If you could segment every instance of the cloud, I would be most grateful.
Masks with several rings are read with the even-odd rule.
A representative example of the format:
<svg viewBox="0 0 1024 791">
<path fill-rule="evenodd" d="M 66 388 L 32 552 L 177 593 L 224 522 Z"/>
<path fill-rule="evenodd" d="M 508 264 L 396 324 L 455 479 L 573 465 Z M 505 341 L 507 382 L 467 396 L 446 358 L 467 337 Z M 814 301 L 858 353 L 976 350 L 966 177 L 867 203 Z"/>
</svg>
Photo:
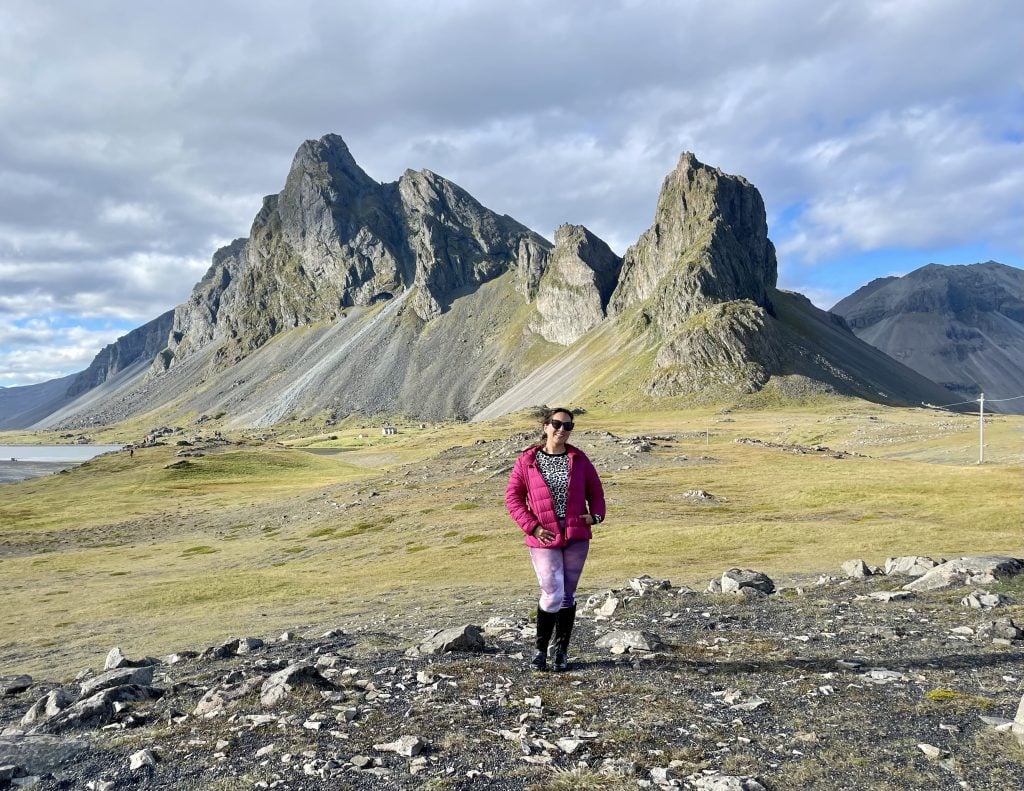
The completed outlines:
<svg viewBox="0 0 1024 791">
<path fill-rule="evenodd" d="M 99 349 L 125 334 L 132 328 L 110 324 L 94 329 L 87 329 L 78 325 L 62 326 L 58 317 L 50 316 L 16 323 L 0 319 L 0 386 L 23 385 L 38 383 L 63 376 L 71 372 L 85 369 Z"/>
<path fill-rule="evenodd" d="M 420 7 L 393 0 L 330 3 L 296 0 L 286 10 L 268 1 L 156 5 L 111 0 L 56 5 L 10 0 L 0 8 L 0 317 L 23 318 L 48 310 L 146 321 L 185 299 L 218 245 L 247 232 L 263 195 L 279 191 L 300 141 L 337 131 L 372 177 L 391 182 L 407 168 L 428 168 L 460 184 L 491 209 L 511 215 L 549 238 L 562 222 L 584 223 L 620 253 L 650 224 L 660 183 L 684 150 L 752 181 L 763 192 L 784 281 L 821 284 L 833 262 L 880 248 L 906 250 L 909 270 L 925 251 L 987 245 L 1010 264 L 1023 259 L 1024 92 L 1019 81 L 1024 18 L 1008 0 L 983 3 L 789 0 L 755 4 L 639 2 L 484 3 L 444 0 Z"/>
</svg>

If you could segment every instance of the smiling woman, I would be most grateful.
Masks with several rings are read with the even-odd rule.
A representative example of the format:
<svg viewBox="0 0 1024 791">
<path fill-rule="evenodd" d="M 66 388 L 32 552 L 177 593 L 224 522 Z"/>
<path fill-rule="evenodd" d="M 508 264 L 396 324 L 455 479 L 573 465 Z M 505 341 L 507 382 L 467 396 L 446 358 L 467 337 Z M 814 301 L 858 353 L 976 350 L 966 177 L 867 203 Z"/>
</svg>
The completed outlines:
<svg viewBox="0 0 1024 791">
<path fill-rule="evenodd" d="M 554 669 L 559 672 L 568 669 L 568 646 L 576 615 L 575 595 L 587 556 L 592 535 L 591 527 L 603 521 L 605 514 L 605 501 L 601 481 L 589 458 L 580 450 L 566 441 L 576 424 L 571 410 L 559 406 L 546 413 L 542 421 L 543 441 L 526 450 L 516 462 L 506 490 L 506 506 L 524 534 L 541 591 L 537 612 L 536 652 L 530 663 L 537 670 L 546 670 L 548 649 L 553 637 L 555 646 Z"/>
</svg>

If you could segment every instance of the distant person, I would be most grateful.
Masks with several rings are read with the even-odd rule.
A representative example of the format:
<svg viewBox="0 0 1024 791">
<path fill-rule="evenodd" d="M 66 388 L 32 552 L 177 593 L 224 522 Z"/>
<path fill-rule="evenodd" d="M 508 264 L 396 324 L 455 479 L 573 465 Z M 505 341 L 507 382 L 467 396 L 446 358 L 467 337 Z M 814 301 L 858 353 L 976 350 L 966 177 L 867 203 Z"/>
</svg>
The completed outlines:
<svg viewBox="0 0 1024 791">
<path fill-rule="evenodd" d="M 526 541 L 541 590 L 537 613 L 536 653 L 530 663 L 536 670 L 546 670 L 548 648 L 554 634 L 554 670 L 559 672 L 568 669 L 568 646 L 576 615 L 575 593 L 587 556 L 592 535 L 591 526 L 602 522 L 605 516 L 605 502 L 602 484 L 593 464 L 583 452 L 567 442 L 574 425 L 574 417 L 569 409 L 559 407 L 546 413 L 542 423 L 543 441 L 525 450 L 515 463 L 506 492 L 506 503 L 509 513 L 526 535 Z"/>
</svg>

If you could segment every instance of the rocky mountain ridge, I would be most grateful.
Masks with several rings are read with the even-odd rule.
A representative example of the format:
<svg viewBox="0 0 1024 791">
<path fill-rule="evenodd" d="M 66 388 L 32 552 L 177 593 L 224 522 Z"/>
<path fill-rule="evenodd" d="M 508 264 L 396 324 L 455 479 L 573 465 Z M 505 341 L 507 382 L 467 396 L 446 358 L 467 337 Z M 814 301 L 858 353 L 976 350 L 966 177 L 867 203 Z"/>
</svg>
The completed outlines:
<svg viewBox="0 0 1024 791">
<path fill-rule="evenodd" d="M 873 281 L 836 304 L 831 311 L 843 316 L 853 331 L 860 337 L 925 376 L 940 383 L 966 401 L 986 393 L 986 406 L 998 412 L 1024 414 L 1024 400 L 994 401 L 1024 394 L 1024 271 L 992 261 L 962 266 L 926 265 L 906 275 Z"/>
<path fill-rule="evenodd" d="M 225 414 L 234 425 L 262 425 L 319 414 L 400 413 L 427 419 L 462 418 L 518 409 L 544 400 L 539 390 L 554 390 L 560 401 L 596 398 L 728 400 L 772 386 L 781 394 L 838 393 L 896 404 L 948 399 L 947 392 L 857 340 L 845 326 L 800 297 L 776 290 L 777 266 L 761 196 L 752 184 L 684 154 L 662 186 L 653 224 L 621 259 L 583 226 L 562 226 L 554 245 L 507 216 L 485 209 L 460 187 L 428 171 L 406 171 L 397 182 L 380 185 L 359 168 L 341 137 L 329 135 L 300 146 L 281 193 L 266 198 L 249 235 L 218 251 L 187 303 L 176 308 L 166 342 L 147 371 L 119 383 L 116 398 L 94 397 L 49 416 L 37 424 L 80 428 L 149 412 Z"/>
<path fill-rule="evenodd" d="M 276 638 L 236 637 L 215 645 L 162 657 L 130 659 L 113 647 L 100 670 L 87 669 L 73 680 L 0 677 L 0 787 L 122 789 L 148 784 L 178 789 L 208 787 L 316 789 L 329 782 L 365 789 L 443 788 L 447 789 L 678 788 L 712 791 L 820 788 L 943 789 L 1012 787 L 1024 767 L 1024 682 L 1017 671 L 1024 647 L 1017 579 L 1024 561 L 1006 557 L 966 557 L 949 560 L 899 556 L 876 568 L 855 558 L 837 574 L 779 586 L 762 572 L 730 568 L 702 593 L 645 575 L 582 600 L 568 673 L 535 673 L 526 664 L 534 631 L 526 617 L 530 602 L 423 617 L 361 618 L 286 632 Z M 470 616 L 486 621 L 481 628 L 459 619 Z"/>
</svg>

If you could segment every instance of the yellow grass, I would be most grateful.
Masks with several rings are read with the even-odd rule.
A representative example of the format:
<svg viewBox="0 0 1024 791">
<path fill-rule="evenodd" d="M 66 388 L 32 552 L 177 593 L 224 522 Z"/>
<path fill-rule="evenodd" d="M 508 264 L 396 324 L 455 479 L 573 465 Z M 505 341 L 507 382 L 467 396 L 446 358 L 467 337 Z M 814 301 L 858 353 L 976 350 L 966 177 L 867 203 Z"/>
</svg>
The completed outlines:
<svg viewBox="0 0 1024 791">
<path fill-rule="evenodd" d="M 278 430 L 283 445 L 237 446 L 181 462 L 169 447 L 105 456 L 65 474 L 0 488 L 0 672 L 73 673 L 118 644 L 131 656 L 202 647 L 234 635 L 270 636 L 291 627 L 329 628 L 341 615 L 370 617 L 410 607 L 439 612 L 521 606 L 532 598 L 535 582 L 518 533 L 503 509 L 506 472 L 474 442 L 532 429 L 531 419 L 519 414 L 481 425 L 401 426 L 398 437 L 384 437 L 368 421 L 302 433 L 299 425 Z M 780 579 L 795 573 L 836 572 L 841 561 L 857 556 L 879 564 L 892 555 L 996 552 L 1024 557 L 1019 515 L 1024 512 L 1024 418 L 995 418 L 986 428 L 988 464 L 977 466 L 977 419 L 917 410 L 895 410 L 848 400 L 826 400 L 796 410 L 589 411 L 578 418 L 578 444 L 597 441 L 587 430 L 627 435 L 676 434 L 678 441 L 654 447 L 655 465 L 613 461 L 601 468 L 609 499 L 609 520 L 598 529 L 581 593 L 598 591 L 644 573 L 699 587 L 731 566 L 757 567 Z M 871 457 L 837 459 L 736 443 L 740 437 L 801 444 L 817 443 Z M 683 495 L 700 488 L 717 498 L 712 504 L 697 503 Z M 334 455 L 314 455 L 299 446 L 333 447 Z M 443 451 L 462 446 L 459 459 Z"/>
</svg>

